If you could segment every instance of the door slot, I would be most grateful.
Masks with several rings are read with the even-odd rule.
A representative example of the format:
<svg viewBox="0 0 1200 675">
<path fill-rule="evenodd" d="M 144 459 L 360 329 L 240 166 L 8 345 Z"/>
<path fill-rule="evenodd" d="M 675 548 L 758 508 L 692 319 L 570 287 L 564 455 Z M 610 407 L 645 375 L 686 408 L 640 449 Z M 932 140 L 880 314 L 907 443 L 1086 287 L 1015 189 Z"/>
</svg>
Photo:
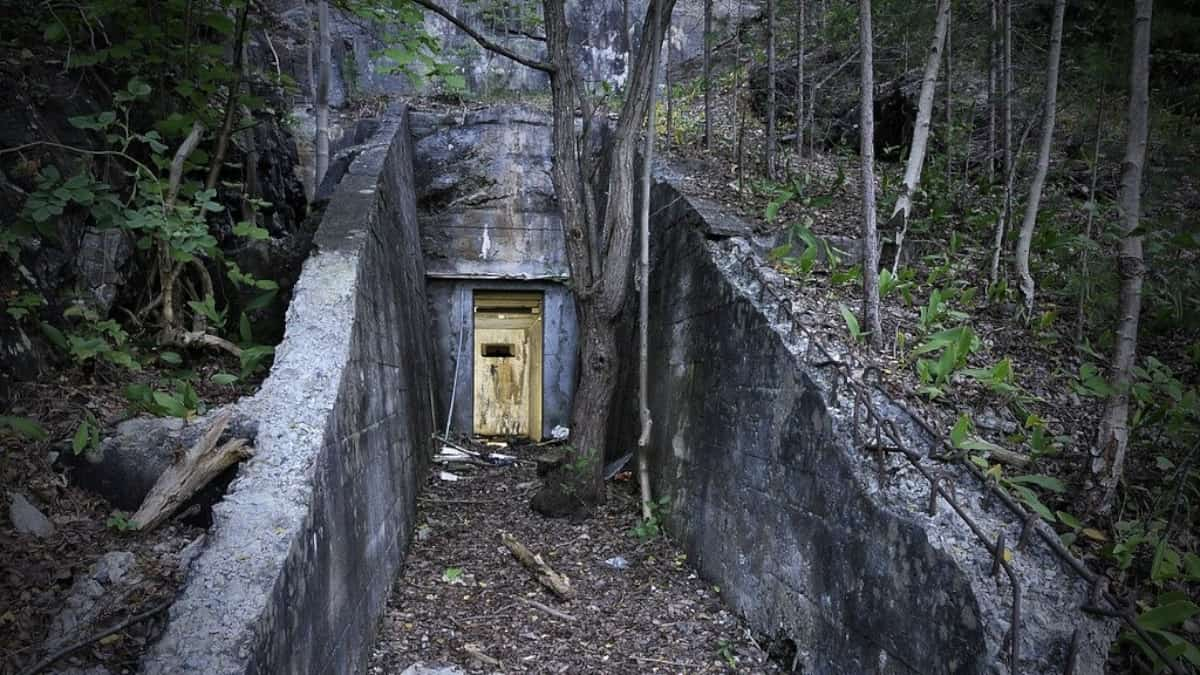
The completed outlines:
<svg viewBox="0 0 1200 675">
<path fill-rule="evenodd" d="M 484 344 L 481 353 L 482 357 L 495 358 L 509 358 L 513 357 L 513 344 Z"/>
</svg>

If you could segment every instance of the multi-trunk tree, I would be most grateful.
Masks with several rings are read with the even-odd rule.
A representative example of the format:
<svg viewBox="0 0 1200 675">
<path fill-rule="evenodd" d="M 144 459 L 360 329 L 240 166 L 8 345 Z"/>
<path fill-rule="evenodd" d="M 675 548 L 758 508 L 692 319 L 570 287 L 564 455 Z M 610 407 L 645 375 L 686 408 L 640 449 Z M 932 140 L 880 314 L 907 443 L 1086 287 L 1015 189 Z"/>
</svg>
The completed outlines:
<svg viewBox="0 0 1200 675">
<path fill-rule="evenodd" d="M 619 113 L 599 154 L 592 151 L 592 127 L 602 117 L 578 74 L 576 46 L 571 43 L 565 0 L 543 0 L 542 5 L 546 44 L 545 59 L 520 54 L 473 29 L 468 23 L 431 0 L 413 0 L 454 24 L 486 49 L 548 74 L 552 101 L 553 182 L 560 206 L 564 236 L 579 329 L 579 375 L 571 416 L 571 444 L 576 456 L 549 479 L 533 501 L 534 507 L 549 515 L 564 515 L 604 501 L 603 456 L 608 444 L 609 421 L 623 359 L 618 347 L 617 330 L 628 296 L 635 229 L 633 206 L 636 158 L 639 135 L 647 118 L 655 75 L 655 55 L 661 48 L 675 0 L 649 0 L 639 33 L 642 37 L 629 70 Z M 582 113 L 582 130 L 577 130 L 575 109 Z"/>
</svg>

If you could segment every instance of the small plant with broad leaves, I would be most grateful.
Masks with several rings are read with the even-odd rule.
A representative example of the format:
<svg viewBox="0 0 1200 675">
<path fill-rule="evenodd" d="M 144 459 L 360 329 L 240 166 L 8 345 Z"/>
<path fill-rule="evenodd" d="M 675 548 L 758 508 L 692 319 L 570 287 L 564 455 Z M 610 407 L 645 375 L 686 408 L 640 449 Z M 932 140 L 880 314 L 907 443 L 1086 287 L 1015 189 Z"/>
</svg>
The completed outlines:
<svg viewBox="0 0 1200 675">
<path fill-rule="evenodd" d="M 944 395 L 952 374 L 965 366 L 968 356 L 979 349 L 981 344 L 971 328 L 965 324 L 955 328 L 943 330 L 930 336 L 912 350 L 908 357 L 916 359 L 916 370 L 921 384 L 920 393 L 932 399 L 939 398 Z M 919 358 L 926 354 L 939 354 L 936 359 Z"/>
<path fill-rule="evenodd" d="M 663 522 L 668 510 L 670 501 L 665 495 L 650 503 L 650 517 L 641 519 L 632 529 L 633 535 L 640 540 L 647 541 L 657 538 L 662 532 Z"/>
</svg>

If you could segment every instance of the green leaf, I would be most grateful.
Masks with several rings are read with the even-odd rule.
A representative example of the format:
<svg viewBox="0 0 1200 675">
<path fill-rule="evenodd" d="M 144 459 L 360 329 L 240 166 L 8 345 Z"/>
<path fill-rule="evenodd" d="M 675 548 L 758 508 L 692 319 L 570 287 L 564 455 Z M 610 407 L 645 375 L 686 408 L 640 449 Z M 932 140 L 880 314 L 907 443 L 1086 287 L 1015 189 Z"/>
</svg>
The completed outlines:
<svg viewBox="0 0 1200 675">
<path fill-rule="evenodd" d="M 173 365 L 178 365 L 182 362 L 182 358 L 178 353 L 171 351 L 166 351 L 159 354 L 159 359 L 168 364 Z"/>
<path fill-rule="evenodd" d="M 1167 604 L 1155 607 L 1137 617 L 1137 623 L 1142 627 L 1148 630 L 1162 630 L 1182 623 L 1200 612 L 1200 606 L 1189 600 L 1178 600 Z"/>
<path fill-rule="evenodd" d="M 26 417 L 10 416 L 0 416 L 0 428 L 7 427 L 17 434 L 33 441 L 41 441 L 46 439 L 48 435 L 42 426 L 35 421 Z"/>
<path fill-rule="evenodd" d="M 88 421 L 84 420 L 78 427 L 72 439 L 72 451 L 77 455 L 84 451 L 88 446 L 90 438 L 89 427 Z"/>
<path fill-rule="evenodd" d="M 1056 511 L 1056 514 L 1060 522 L 1074 530 L 1078 530 L 1083 528 L 1082 522 L 1072 515 L 1062 511 Z"/>
<path fill-rule="evenodd" d="M 845 305 L 839 305 L 841 314 L 846 324 L 851 336 L 855 341 L 859 340 L 862 335 L 859 323 L 854 313 Z"/>
<path fill-rule="evenodd" d="M 53 345 L 63 351 L 69 351 L 69 345 L 67 340 L 63 333 L 56 327 L 46 322 L 41 322 L 40 327 L 42 332 Z"/>
<path fill-rule="evenodd" d="M 222 373 L 215 373 L 210 379 L 214 384 L 221 385 L 229 385 L 238 381 L 238 376 L 228 373 Z"/>
<path fill-rule="evenodd" d="M 1059 479 L 1053 477 L 1037 474 L 1016 476 L 1009 479 L 1012 483 L 1028 484 L 1033 485 L 1061 494 L 1066 492 L 1067 488 Z"/>
<path fill-rule="evenodd" d="M 166 414 L 173 417 L 185 418 L 189 416 L 189 411 L 180 399 L 173 395 L 163 392 L 153 392 L 153 400 L 162 410 Z"/>
<path fill-rule="evenodd" d="M 962 448 L 964 443 L 973 427 L 970 417 L 965 412 L 959 417 L 950 433 L 950 438 L 952 445 L 956 448 Z"/>
</svg>

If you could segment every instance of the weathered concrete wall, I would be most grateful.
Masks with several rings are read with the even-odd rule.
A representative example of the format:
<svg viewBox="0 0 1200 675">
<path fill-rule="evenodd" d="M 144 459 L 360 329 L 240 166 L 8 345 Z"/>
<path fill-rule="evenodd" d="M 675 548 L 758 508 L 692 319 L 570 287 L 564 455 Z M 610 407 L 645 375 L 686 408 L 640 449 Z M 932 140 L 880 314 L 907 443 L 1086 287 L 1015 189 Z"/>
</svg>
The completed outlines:
<svg viewBox="0 0 1200 675">
<path fill-rule="evenodd" d="M 720 585 L 725 599 L 759 631 L 795 643 L 804 673 L 1006 673 L 1003 647 L 1010 623 L 1011 589 L 990 577 L 991 557 L 944 501 L 933 518 L 926 515 L 929 487 L 900 457 L 888 461 L 888 480 L 880 486 L 877 461 L 854 449 L 852 400 L 846 386 L 837 391 L 801 332 L 779 319 L 775 305 L 761 302 L 761 250 L 748 243 L 749 226 L 721 215 L 713 204 L 683 196 L 662 181 L 654 191 L 655 227 L 650 316 L 650 397 L 653 416 L 652 475 L 656 493 L 671 497 L 670 527 L 704 575 Z M 1038 541 L 1017 553 L 1013 564 L 1024 584 L 1019 673 L 1061 673 L 1074 627 L 1084 629 L 1077 672 L 1102 673 L 1113 626 L 1093 621 L 1078 610 L 1089 590 Z M 955 482 L 959 499 L 986 532 L 1017 542 L 1020 525 L 968 475 L 949 465 L 936 469 Z M 881 393 L 874 403 L 917 448 L 928 451 L 935 443 Z"/>
<path fill-rule="evenodd" d="M 471 432 L 473 425 L 473 357 L 474 353 L 473 294 L 475 290 L 543 291 L 542 436 L 548 438 L 555 425 L 569 426 L 571 404 L 575 383 L 577 328 L 573 299 L 568 288 L 561 284 L 552 283 L 433 279 L 427 284 L 437 363 L 438 427 L 443 430 L 449 410 L 451 431 Z"/>
<path fill-rule="evenodd" d="M 411 142 L 405 109 L 394 112 L 347 174 L 327 209 L 315 241 L 317 250 L 306 262 L 288 313 L 286 333 L 270 376 L 256 396 L 238 403 L 238 414 L 257 422 L 256 456 L 244 465 L 223 502 L 216 506 L 209 545 L 192 567 L 185 589 L 172 609 L 166 635 L 151 649 L 143 664 L 146 673 L 360 673 L 382 608 L 409 541 L 419 481 L 427 467 L 433 423 L 430 334 L 412 181 Z"/>
<path fill-rule="evenodd" d="M 565 280 L 569 273 L 565 255 L 560 216 L 550 174 L 552 157 L 550 115 L 544 111 L 517 105 L 498 105 L 460 114 L 413 113 L 416 177 L 415 187 L 421 222 L 427 275 L 440 278 L 541 279 Z"/>
<path fill-rule="evenodd" d="M 544 293 L 542 435 L 548 435 L 555 425 L 568 425 L 575 380 L 577 331 L 573 300 L 565 282 L 569 274 L 557 201 L 550 174 L 552 158 L 550 116 L 544 111 L 518 105 L 498 105 L 460 113 L 413 113 L 416 179 L 415 188 L 421 226 L 438 374 L 439 429 L 449 411 L 452 432 L 473 430 L 473 291 L 478 290 L 540 291 Z"/>
</svg>

